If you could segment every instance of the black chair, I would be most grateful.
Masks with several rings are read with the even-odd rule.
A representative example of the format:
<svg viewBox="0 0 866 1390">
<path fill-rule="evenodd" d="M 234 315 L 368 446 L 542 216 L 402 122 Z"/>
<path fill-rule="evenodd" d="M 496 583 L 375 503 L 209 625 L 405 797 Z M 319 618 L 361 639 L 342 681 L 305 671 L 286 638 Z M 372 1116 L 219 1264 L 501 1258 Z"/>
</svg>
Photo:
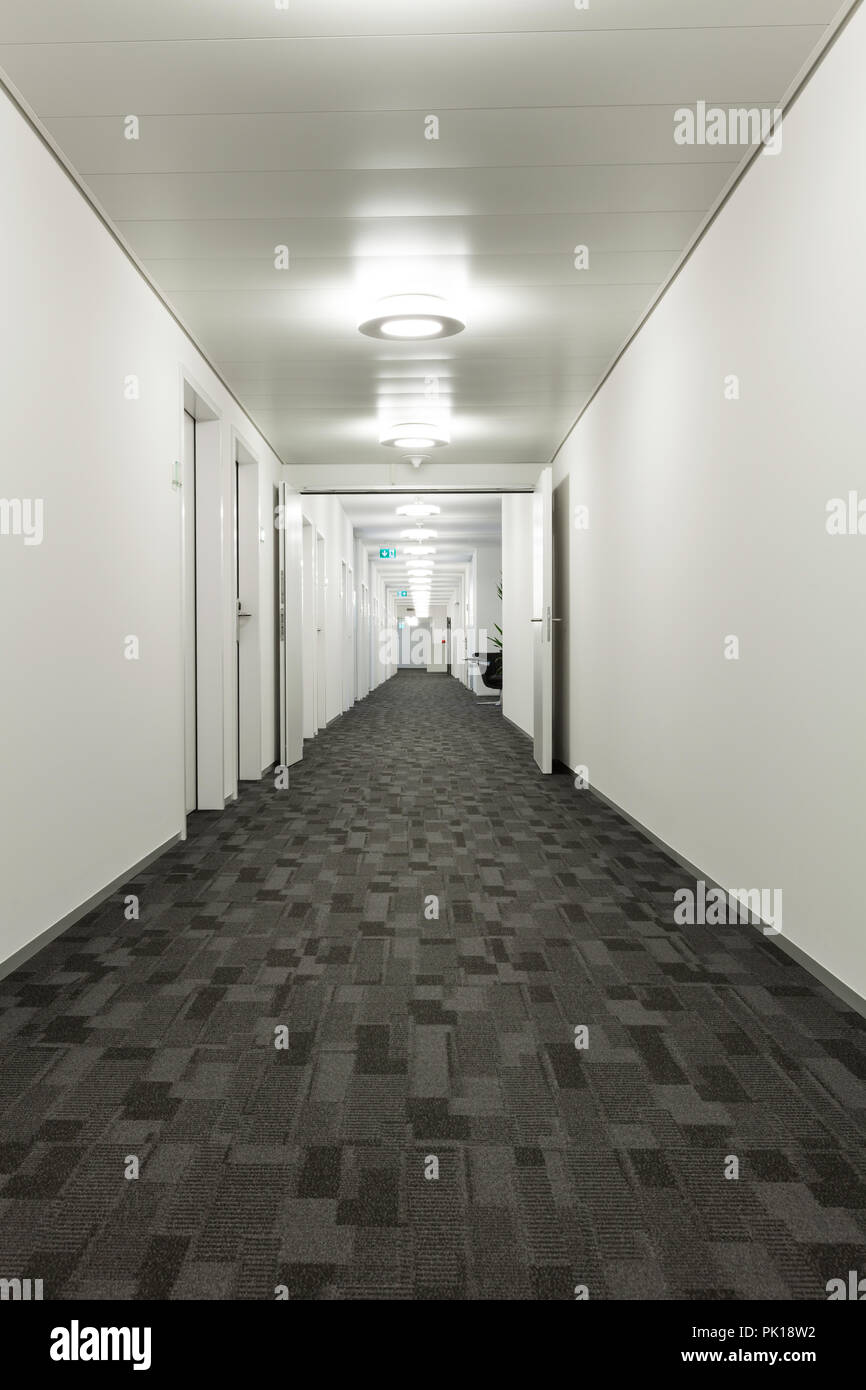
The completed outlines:
<svg viewBox="0 0 866 1390">
<path fill-rule="evenodd" d="M 502 650 L 495 649 L 482 654 L 476 651 L 470 658 L 478 664 L 483 684 L 488 688 L 500 692 L 499 699 L 493 703 L 500 706 L 502 702 L 501 694 L 503 682 L 503 659 Z"/>
</svg>

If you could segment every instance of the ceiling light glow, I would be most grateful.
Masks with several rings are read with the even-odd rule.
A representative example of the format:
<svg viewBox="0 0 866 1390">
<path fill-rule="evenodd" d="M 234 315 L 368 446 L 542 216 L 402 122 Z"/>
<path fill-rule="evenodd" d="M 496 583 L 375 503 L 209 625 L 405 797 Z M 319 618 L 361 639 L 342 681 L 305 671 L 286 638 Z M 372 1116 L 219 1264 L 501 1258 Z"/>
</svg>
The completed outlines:
<svg viewBox="0 0 866 1390">
<path fill-rule="evenodd" d="M 440 514 L 440 507 L 430 502 L 422 502 L 421 497 L 417 496 L 412 503 L 401 505 L 396 510 L 396 515 L 417 518 L 424 518 Z"/>
<path fill-rule="evenodd" d="M 444 331 L 441 322 L 432 319 L 418 318 L 398 318 L 384 321 L 381 327 L 381 333 L 387 337 L 413 339 L 420 339 L 440 335 Z"/>
</svg>

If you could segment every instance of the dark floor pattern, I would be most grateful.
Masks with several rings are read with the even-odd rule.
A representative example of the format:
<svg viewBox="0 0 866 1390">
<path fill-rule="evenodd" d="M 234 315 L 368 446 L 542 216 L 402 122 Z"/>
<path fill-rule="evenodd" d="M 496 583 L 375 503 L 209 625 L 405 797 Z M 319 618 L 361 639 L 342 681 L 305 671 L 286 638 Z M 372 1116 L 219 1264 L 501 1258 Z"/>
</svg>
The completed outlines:
<svg viewBox="0 0 866 1390">
<path fill-rule="evenodd" d="M 194 816 L 190 837 L 0 986 L 0 1277 L 43 1278 L 45 1297 L 272 1298 L 283 1284 L 292 1298 L 571 1299 L 582 1284 L 593 1298 L 824 1298 L 827 1279 L 866 1272 L 865 1025 L 754 928 L 675 928 L 672 896 L 685 874 L 626 822 L 567 776 L 540 777 L 524 737 L 447 678 L 403 673 L 315 740 L 285 793 L 266 780 L 224 813 Z M 124 920 L 124 894 L 140 896 L 141 921 Z M 724 1179 L 726 1156 L 739 1158 L 740 1180 Z M 589 1049 L 574 1048 L 574 1028 L 589 1027 Z M 139 1179 L 124 1177 L 128 1155 L 140 1159 Z M 424 915 L 429 895 L 439 898 L 439 920 Z M 274 1046 L 279 1026 L 288 1026 L 288 1048 Z"/>
</svg>

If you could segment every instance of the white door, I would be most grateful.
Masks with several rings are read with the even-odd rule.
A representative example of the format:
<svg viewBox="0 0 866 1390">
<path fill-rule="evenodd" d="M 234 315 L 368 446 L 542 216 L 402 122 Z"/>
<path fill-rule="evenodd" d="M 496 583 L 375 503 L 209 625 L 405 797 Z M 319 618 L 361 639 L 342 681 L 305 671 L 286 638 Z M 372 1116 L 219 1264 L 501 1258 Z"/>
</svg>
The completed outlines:
<svg viewBox="0 0 866 1390">
<path fill-rule="evenodd" d="M 302 518 L 302 657 L 301 661 L 303 689 L 302 697 L 303 713 L 303 739 L 313 739 L 317 734 L 316 671 L 316 646 L 317 640 L 316 623 L 315 549 L 313 526 L 306 518 Z"/>
<path fill-rule="evenodd" d="M 347 712 L 354 702 L 356 681 L 355 668 L 355 598 L 353 570 L 350 566 L 347 570 L 347 584 L 345 597 L 344 624 L 344 707 Z"/>
<path fill-rule="evenodd" d="M 291 767 L 303 758 L 305 706 L 305 665 L 313 666 L 312 634 L 307 631 L 304 587 L 309 588 L 309 575 L 304 573 L 306 554 L 304 547 L 309 528 L 304 524 L 299 495 L 286 483 L 279 484 L 278 606 L 279 730 L 279 756 L 282 766 Z"/>
<path fill-rule="evenodd" d="M 553 676 L 552 652 L 554 621 L 552 613 L 553 591 L 553 528 L 552 505 L 552 468 L 543 469 L 534 491 L 532 552 L 533 556 L 533 622 L 534 634 L 533 661 L 533 699 L 534 757 L 541 771 L 546 774 L 552 773 Z"/>
<path fill-rule="evenodd" d="M 185 806 L 188 814 L 197 808 L 197 702 L 196 679 L 196 563 L 195 470 L 195 420 L 191 414 L 184 412 L 182 472 L 183 552 L 183 591 L 185 726 Z"/>
<path fill-rule="evenodd" d="M 279 485 L 278 563 L 278 602 L 279 606 L 278 623 L 279 640 L 278 653 L 279 682 L 278 686 L 279 696 L 278 722 L 279 738 L 278 756 L 280 765 L 284 767 L 288 765 L 288 727 L 287 672 L 286 668 L 287 654 L 287 615 L 286 570 L 288 508 L 288 492 L 286 483 L 282 481 Z"/>
<path fill-rule="evenodd" d="M 316 691 L 318 728 L 324 728 L 327 724 L 327 702 L 326 679 L 327 673 L 326 624 L 326 590 L 327 584 L 325 542 L 324 538 L 317 530 L 316 536 Z"/>
</svg>

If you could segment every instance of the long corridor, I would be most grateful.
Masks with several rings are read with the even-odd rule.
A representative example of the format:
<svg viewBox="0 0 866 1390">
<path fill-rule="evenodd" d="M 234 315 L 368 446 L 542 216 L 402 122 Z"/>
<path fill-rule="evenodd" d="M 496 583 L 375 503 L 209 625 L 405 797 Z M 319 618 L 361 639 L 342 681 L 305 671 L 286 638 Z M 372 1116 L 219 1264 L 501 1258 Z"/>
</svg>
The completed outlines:
<svg viewBox="0 0 866 1390">
<path fill-rule="evenodd" d="M 823 1298 L 827 1279 L 858 1264 L 866 1235 L 866 1173 L 856 1107 L 863 1104 L 862 1026 L 857 1017 L 754 928 L 675 927 L 672 898 L 685 873 L 594 794 L 536 772 L 529 741 L 450 678 L 401 672 L 309 745 L 287 792 L 266 777 L 224 813 L 193 816 L 190 837 L 1 984 L 0 1242 L 7 1264 L 45 1281 L 45 1298 L 527 1298 L 636 1298 Z M 139 898 L 140 920 L 125 920 L 129 895 Z"/>
</svg>

